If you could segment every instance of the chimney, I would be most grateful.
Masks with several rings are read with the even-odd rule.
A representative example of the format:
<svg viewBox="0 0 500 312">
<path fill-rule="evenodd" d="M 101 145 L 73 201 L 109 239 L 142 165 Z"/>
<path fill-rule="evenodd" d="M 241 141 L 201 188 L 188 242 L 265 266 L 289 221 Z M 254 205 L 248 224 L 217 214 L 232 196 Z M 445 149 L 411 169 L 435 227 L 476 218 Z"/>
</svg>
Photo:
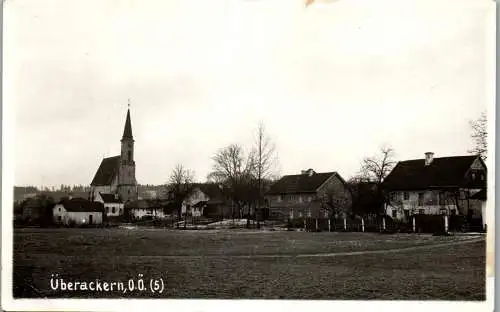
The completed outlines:
<svg viewBox="0 0 500 312">
<path fill-rule="evenodd" d="M 315 172 L 313 169 L 308 169 L 306 170 L 301 170 L 301 174 L 304 175 L 312 176 Z"/>
<path fill-rule="evenodd" d="M 427 166 L 431 164 L 433 160 L 434 154 L 433 152 L 426 152 L 425 155 L 425 166 Z"/>
</svg>

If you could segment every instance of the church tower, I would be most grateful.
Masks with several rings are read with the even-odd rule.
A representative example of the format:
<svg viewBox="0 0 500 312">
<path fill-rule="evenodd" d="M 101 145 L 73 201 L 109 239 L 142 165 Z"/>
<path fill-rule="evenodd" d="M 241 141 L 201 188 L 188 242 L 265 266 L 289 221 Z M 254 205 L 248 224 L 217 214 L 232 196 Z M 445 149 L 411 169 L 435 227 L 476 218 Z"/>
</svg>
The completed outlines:
<svg viewBox="0 0 500 312">
<path fill-rule="evenodd" d="M 134 138 L 133 140 L 130 112 L 130 108 L 127 112 L 124 130 L 121 142 L 121 152 L 119 166 L 117 191 L 123 202 L 132 201 L 137 200 L 137 183 L 135 175 L 134 146 Z"/>
</svg>

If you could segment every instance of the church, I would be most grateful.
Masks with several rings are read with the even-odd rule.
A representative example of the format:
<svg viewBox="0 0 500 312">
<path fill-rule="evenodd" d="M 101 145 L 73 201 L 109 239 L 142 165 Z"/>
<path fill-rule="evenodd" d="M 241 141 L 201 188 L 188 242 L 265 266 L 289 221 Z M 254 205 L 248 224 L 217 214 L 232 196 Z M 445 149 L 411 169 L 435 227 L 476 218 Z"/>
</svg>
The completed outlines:
<svg viewBox="0 0 500 312">
<path fill-rule="evenodd" d="M 130 109 L 128 109 L 123 134 L 121 141 L 121 154 L 117 156 L 109 157 L 103 159 L 91 183 L 90 201 L 93 201 L 105 194 L 112 195 L 123 203 L 137 200 L 137 183 L 135 175 L 134 146 L 130 114 Z"/>
</svg>

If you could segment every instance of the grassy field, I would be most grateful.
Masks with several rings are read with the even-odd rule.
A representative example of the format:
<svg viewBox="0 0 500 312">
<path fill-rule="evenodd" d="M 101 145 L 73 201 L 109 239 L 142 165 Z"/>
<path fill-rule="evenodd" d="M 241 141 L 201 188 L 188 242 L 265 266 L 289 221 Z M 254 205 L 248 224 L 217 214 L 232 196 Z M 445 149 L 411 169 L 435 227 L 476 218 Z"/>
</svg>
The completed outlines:
<svg viewBox="0 0 500 312">
<path fill-rule="evenodd" d="M 485 300 L 485 241 L 426 248 L 421 246 L 451 243 L 469 238 L 463 236 L 449 237 L 434 237 L 429 235 L 354 233 L 261 232 L 239 231 L 187 231 L 104 229 L 16 229 L 14 235 L 14 295 L 24 297 L 101 297 L 105 298 L 132 297 L 190 298 L 331 299 L 399 299 L 412 300 L 435 299 L 458 300 Z M 129 278 L 137 282 L 139 272 L 149 288 L 149 278 L 164 279 L 164 291 L 160 294 L 149 291 L 121 292 L 55 291 L 50 288 L 51 274 L 58 274 L 66 281 L 122 281 L 126 286 Z M 371 252 L 389 249 L 393 252 Z M 334 254 L 326 256 L 313 256 L 326 253 Z"/>
</svg>

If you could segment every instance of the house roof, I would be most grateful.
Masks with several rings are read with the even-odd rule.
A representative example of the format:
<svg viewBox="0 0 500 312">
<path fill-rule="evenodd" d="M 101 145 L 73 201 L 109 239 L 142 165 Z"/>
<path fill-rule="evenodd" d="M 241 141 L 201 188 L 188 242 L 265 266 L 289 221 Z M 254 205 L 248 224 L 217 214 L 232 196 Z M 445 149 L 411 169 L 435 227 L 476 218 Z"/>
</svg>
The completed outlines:
<svg viewBox="0 0 500 312">
<path fill-rule="evenodd" d="M 125 125 L 123 134 L 122 139 L 131 139 L 133 138 L 132 134 L 132 130 L 130 114 L 130 110 L 127 110 L 127 113 Z"/>
<path fill-rule="evenodd" d="M 446 157 L 434 158 L 430 165 L 425 166 L 425 159 L 408 160 L 399 162 L 383 182 L 383 188 L 393 190 L 415 190 L 431 188 L 456 187 L 463 187 L 467 186 L 466 174 L 469 169 L 478 156 L 456 156 L 454 157 Z M 485 185 L 485 180 L 479 183 Z"/>
<path fill-rule="evenodd" d="M 106 203 L 122 203 L 121 199 L 116 197 L 115 194 L 103 193 L 99 192 L 101 193 L 99 193 L 105 204 Z"/>
<path fill-rule="evenodd" d="M 198 188 L 202 191 L 202 192 L 210 198 L 210 200 L 222 199 L 223 195 L 222 191 L 217 184 L 213 183 L 197 183 L 192 186 Z"/>
<path fill-rule="evenodd" d="M 81 198 L 72 198 L 74 199 L 67 200 L 63 200 L 58 204 L 62 204 L 67 211 L 74 212 L 104 212 L 104 207 L 102 203 L 98 202 L 94 202 Z"/>
<path fill-rule="evenodd" d="M 97 186 L 110 185 L 118 171 L 120 156 L 114 156 L 112 157 L 104 158 L 101 163 L 91 183 L 91 186 Z"/>
<path fill-rule="evenodd" d="M 316 192 L 316 191 L 323 183 L 333 175 L 337 175 L 340 177 L 337 172 L 326 172 L 324 173 L 315 173 L 311 175 L 305 174 L 292 175 L 288 175 L 284 176 L 270 187 L 269 191 L 265 194 L 287 194 L 310 193 Z"/>
</svg>

